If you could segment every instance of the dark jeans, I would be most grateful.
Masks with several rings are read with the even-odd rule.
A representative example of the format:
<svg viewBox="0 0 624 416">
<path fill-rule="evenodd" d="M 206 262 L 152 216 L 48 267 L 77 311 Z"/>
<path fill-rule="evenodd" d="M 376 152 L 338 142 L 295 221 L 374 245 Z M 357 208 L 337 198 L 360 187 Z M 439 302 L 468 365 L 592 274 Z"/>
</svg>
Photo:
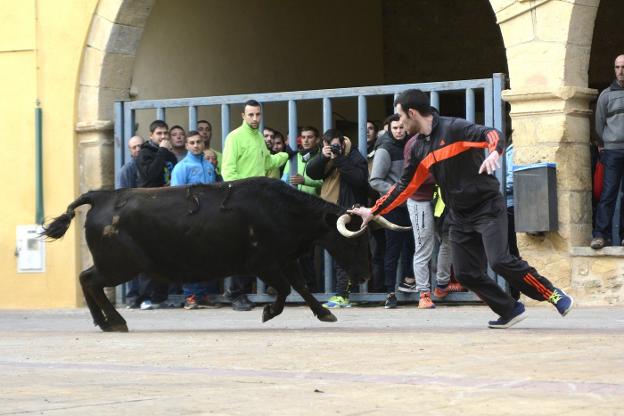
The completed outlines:
<svg viewBox="0 0 624 416">
<path fill-rule="evenodd" d="M 394 292 L 396 288 L 398 263 L 400 257 L 403 277 L 414 277 L 413 266 L 414 242 L 414 237 L 411 231 L 405 232 L 399 231 L 385 230 L 385 234 L 386 244 L 384 261 L 385 289 L 387 293 Z M 403 226 L 411 226 L 408 210 L 406 206 L 400 206 L 384 216 L 389 221 L 395 224 Z"/>
<path fill-rule="evenodd" d="M 505 202 L 500 195 L 479 208 L 479 212 L 474 212 L 471 221 L 464 221 L 460 223 L 451 222 L 449 238 L 451 248 L 452 262 L 456 277 L 462 285 L 474 292 L 497 314 L 504 317 L 509 316 L 514 306 L 516 301 L 499 286 L 494 280 L 487 276 L 486 271 L 488 262 L 494 272 L 500 275 L 526 295 L 536 300 L 543 301 L 549 298 L 554 288 L 551 282 L 540 274 L 525 261 L 509 253 L 507 215 Z"/>
<path fill-rule="evenodd" d="M 134 303 L 140 303 L 145 300 L 149 300 L 153 303 L 161 303 L 167 300 L 169 293 L 169 283 L 168 283 L 153 279 L 143 274 L 139 275 L 139 295 Z"/>
<path fill-rule="evenodd" d="M 229 291 L 229 297 L 233 300 L 242 295 L 245 294 L 251 293 L 252 289 L 252 285 L 255 278 L 255 276 L 250 276 L 238 275 L 231 277 L 231 285 Z"/>
<path fill-rule="evenodd" d="M 600 155 L 600 159 L 604 167 L 604 172 L 603 187 L 600 199 L 596 210 L 595 227 L 594 225 L 593 237 L 601 237 L 610 241 L 612 236 L 612 223 L 617 197 L 620 190 L 620 185 L 624 172 L 624 150 L 610 150 L 604 149 Z"/>
<path fill-rule="evenodd" d="M 371 259 L 372 273 L 372 278 L 370 284 L 369 292 L 376 293 L 384 292 L 385 288 L 385 282 L 384 261 L 386 245 L 385 233 L 385 229 L 377 229 L 369 233 L 369 243 Z"/>
</svg>

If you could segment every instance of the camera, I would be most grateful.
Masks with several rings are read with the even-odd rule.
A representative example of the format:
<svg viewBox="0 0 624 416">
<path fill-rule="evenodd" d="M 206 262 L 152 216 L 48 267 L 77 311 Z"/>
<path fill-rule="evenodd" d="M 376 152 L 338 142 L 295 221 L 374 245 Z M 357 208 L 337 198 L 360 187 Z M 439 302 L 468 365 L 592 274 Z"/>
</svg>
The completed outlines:
<svg viewBox="0 0 624 416">
<path fill-rule="evenodd" d="M 339 144 L 331 144 L 330 147 L 331 153 L 336 154 L 334 155 L 338 155 L 341 153 L 342 149 L 341 145 Z"/>
</svg>

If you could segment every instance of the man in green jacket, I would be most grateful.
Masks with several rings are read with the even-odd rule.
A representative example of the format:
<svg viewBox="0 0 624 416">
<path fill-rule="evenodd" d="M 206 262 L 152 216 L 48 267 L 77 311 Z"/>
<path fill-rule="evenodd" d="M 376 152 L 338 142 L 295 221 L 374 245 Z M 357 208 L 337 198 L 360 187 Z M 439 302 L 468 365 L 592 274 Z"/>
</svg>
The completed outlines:
<svg viewBox="0 0 624 416">
<path fill-rule="evenodd" d="M 262 116 L 260 104 L 254 100 L 250 100 L 245 103 L 242 115 L 242 125 L 228 134 L 225 141 L 221 171 L 224 181 L 230 181 L 252 177 L 265 176 L 267 171 L 284 165 L 288 159 L 288 153 L 282 152 L 271 155 L 265 143 L 262 133 L 258 130 Z M 255 306 L 246 296 L 251 290 L 253 276 L 232 276 L 231 286 L 229 290 L 229 295 L 232 300 L 233 309 L 239 311 L 249 311 Z"/>
<path fill-rule="evenodd" d="M 243 121 L 242 125 L 228 134 L 226 138 L 221 173 L 225 181 L 229 181 L 252 177 L 264 176 L 268 170 L 283 166 L 288 159 L 288 155 L 285 151 L 271 155 L 266 146 L 262 133 L 258 130 L 262 116 L 260 104 L 254 100 L 249 100 L 245 104 L 242 115 Z"/>
</svg>

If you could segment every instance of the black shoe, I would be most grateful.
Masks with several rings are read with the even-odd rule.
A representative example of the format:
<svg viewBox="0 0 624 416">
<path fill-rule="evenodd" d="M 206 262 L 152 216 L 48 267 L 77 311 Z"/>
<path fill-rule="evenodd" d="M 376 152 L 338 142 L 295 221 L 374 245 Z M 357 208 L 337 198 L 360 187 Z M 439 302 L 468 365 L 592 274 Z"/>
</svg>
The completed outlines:
<svg viewBox="0 0 624 416">
<path fill-rule="evenodd" d="M 386 299 L 385 301 L 384 308 L 388 309 L 392 309 L 397 308 L 398 302 L 396 297 L 394 293 L 389 293 L 391 294 L 388 294 Z"/>
<path fill-rule="evenodd" d="M 237 298 L 232 301 L 232 309 L 236 311 L 251 311 L 254 307 L 255 305 L 250 301 L 249 300 L 245 294 L 238 296 Z"/>
<path fill-rule="evenodd" d="M 505 317 L 501 317 L 495 321 L 489 321 L 488 328 L 501 329 L 506 329 L 525 319 L 526 318 L 525 309 L 524 305 L 520 302 L 516 302 L 512 311 L 509 316 Z"/>
</svg>

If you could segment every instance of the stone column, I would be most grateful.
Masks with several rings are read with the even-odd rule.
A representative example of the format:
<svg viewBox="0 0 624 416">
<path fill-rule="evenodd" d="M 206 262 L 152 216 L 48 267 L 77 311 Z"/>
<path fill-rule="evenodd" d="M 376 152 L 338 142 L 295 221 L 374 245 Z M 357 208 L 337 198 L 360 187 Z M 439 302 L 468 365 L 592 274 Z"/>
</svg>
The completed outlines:
<svg viewBox="0 0 624 416">
<path fill-rule="evenodd" d="M 530 237 L 523 234 L 518 235 L 521 255 L 558 285 L 570 288 L 570 250 L 572 246 L 587 244 L 591 235 L 591 176 L 589 150 L 589 103 L 596 95 L 597 91 L 587 88 L 587 75 L 594 21 L 598 4 L 598 0 L 570 1 L 548 0 L 491 0 L 506 46 L 511 89 L 503 92 L 503 98 L 510 103 L 516 165 L 543 162 L 557 163 L 557 181 L 559 229 L 542 237 Z"/>
<path fill-rule="evenodd" d="M 114 100 L 129 100 L 129 92 L 135 57 L 144 27 L 155 0 L 100 0 L 92 21 L 84 53 L 80 76 L 78 99 L 76 132 L 78 136 L 79 158 L 80 192 L 96 189 L 112 189 L 114 185 L 114 140 L 113 136 L 114 116 Z M 80 247 L 83 270 L 91 265 L 92 261 L 83 236 Z M 107 290 L 107 295 L 114 303 L 115 295 L 114 290 Z M 84 225 L 84 215 L 79 214 L 78 219 Z"/>
</svg>

